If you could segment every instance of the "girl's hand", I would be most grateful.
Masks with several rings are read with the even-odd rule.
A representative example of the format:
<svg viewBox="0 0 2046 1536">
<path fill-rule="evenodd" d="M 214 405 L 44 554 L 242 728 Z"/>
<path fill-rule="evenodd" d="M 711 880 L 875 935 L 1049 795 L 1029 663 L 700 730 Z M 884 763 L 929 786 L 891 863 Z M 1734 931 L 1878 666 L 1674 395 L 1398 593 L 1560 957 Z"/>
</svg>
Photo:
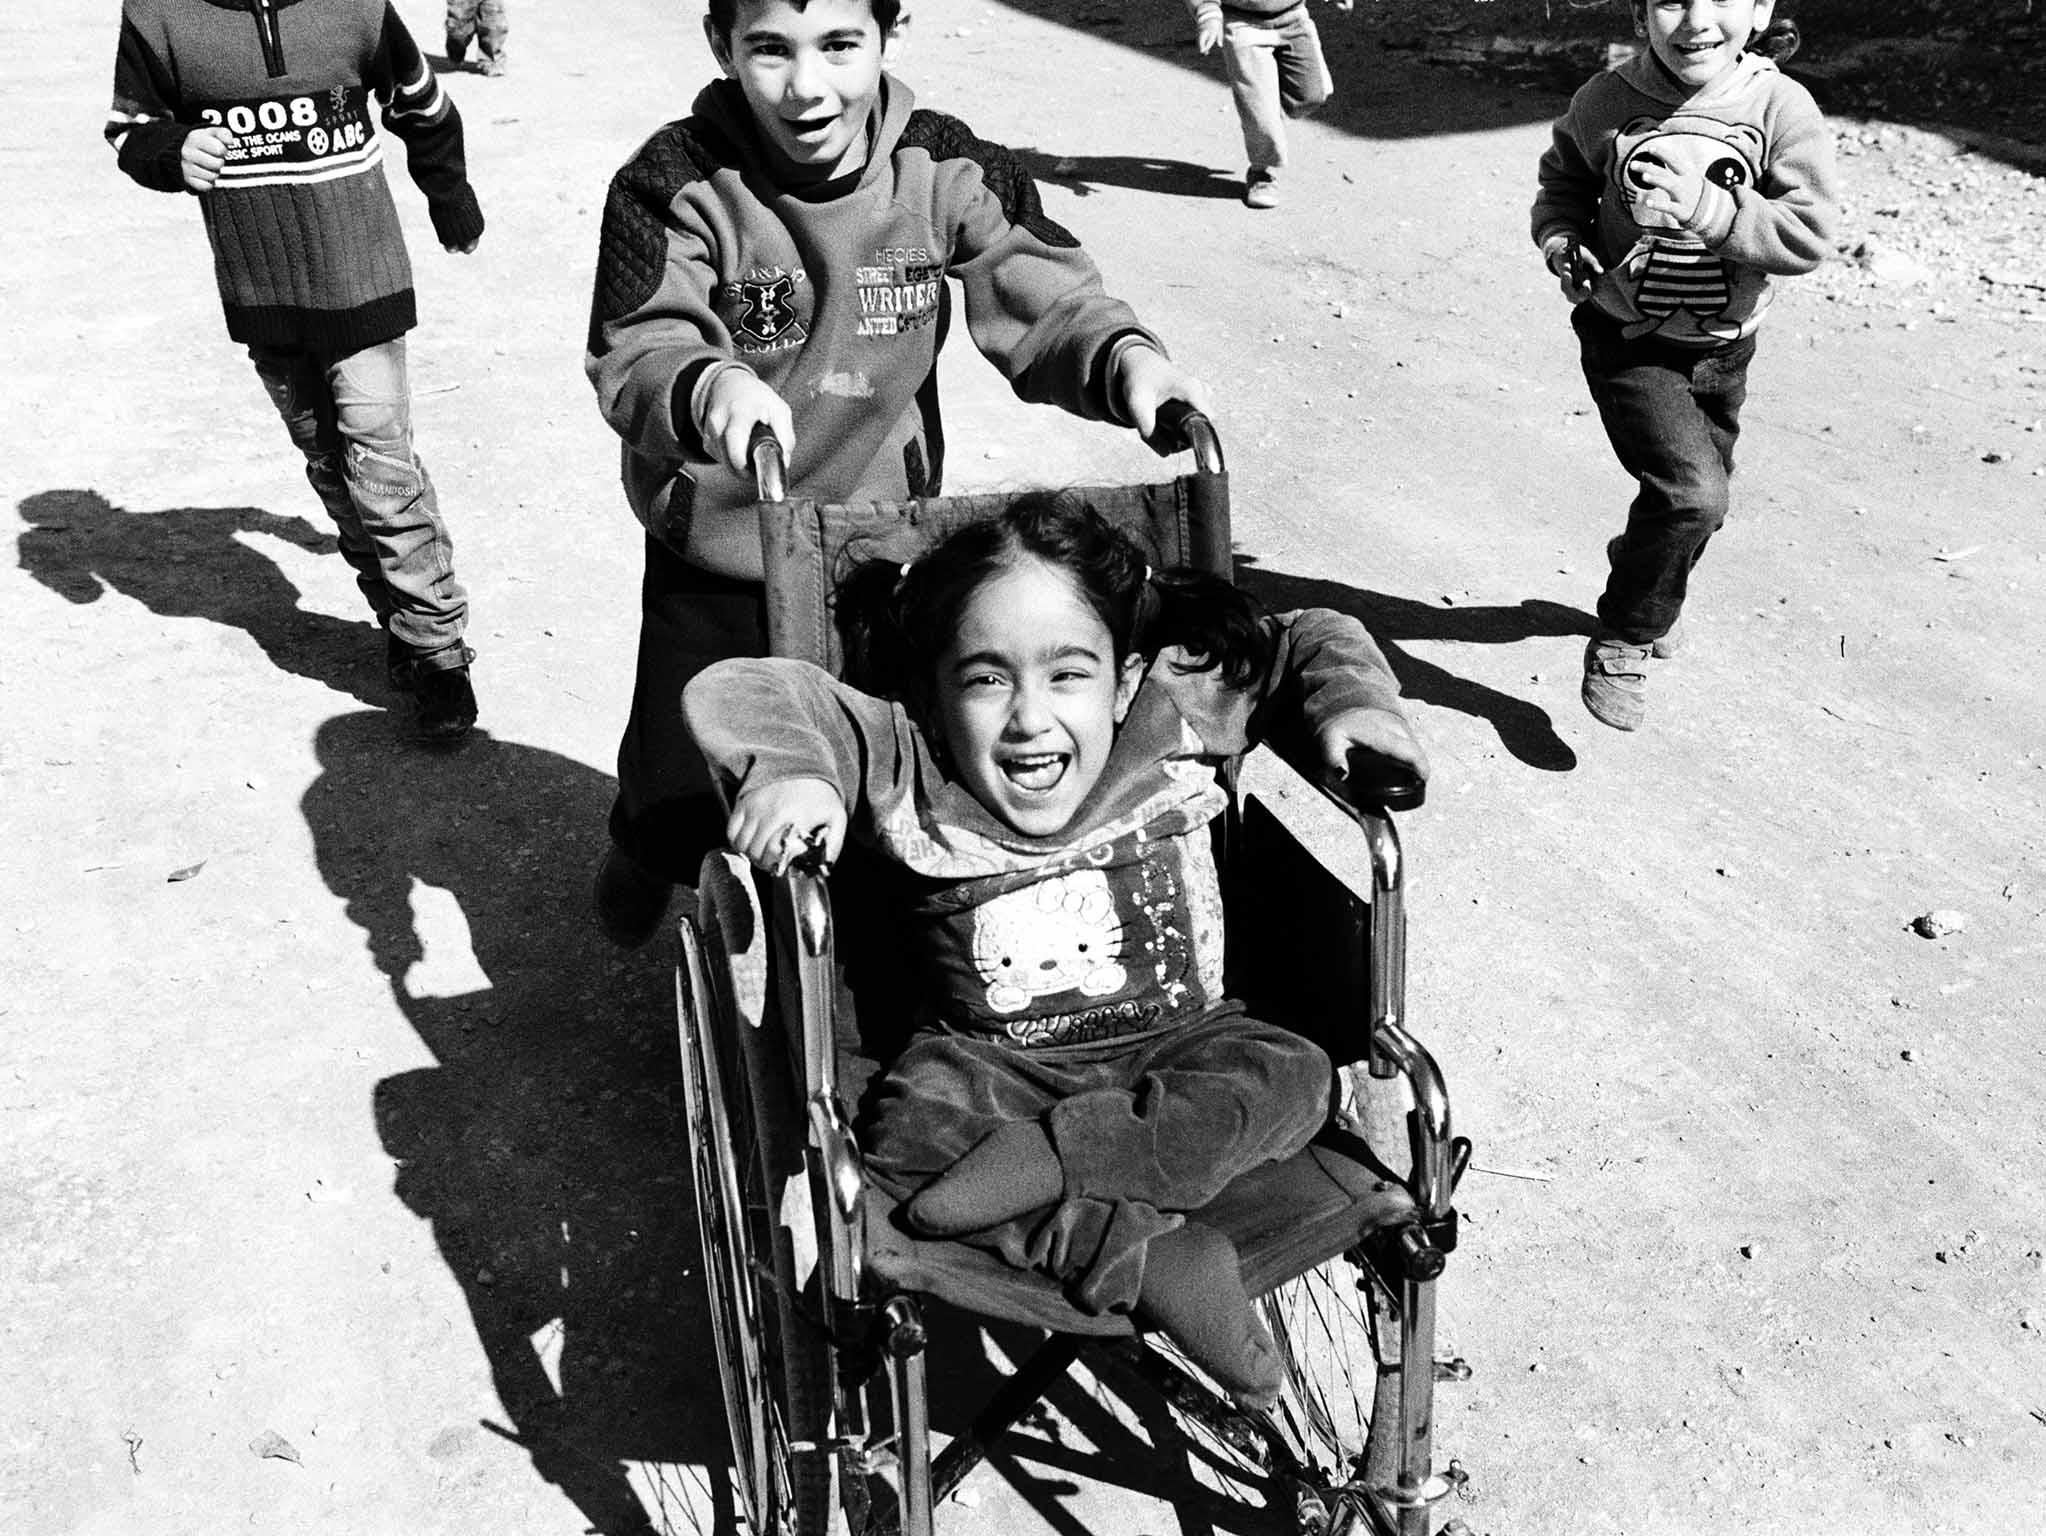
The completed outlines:
<svg viewBox="0 0 2046 1536">
<path fill-rule="evenodd" d="M 225 163 L 226 152 L 233 142 L 232 135 L 217 127 L 206 126 L 194 129 L 186 135 L 180 150 L 181 171 L 186 188 L 196 193 L 208 192 L 213 188 Z"/>
<path fill-rule="evenodd" d="M 1564 296 L 1574 304 L 1589 300 L 1594 282 L 1605 270 L 1596 255 L 1586 246 L 1574 238 L 1566 235 L 1552 236 L 1542 249 L 1548 269 L 1558 278 Z"/>
<path fill-rule="evenodd" d="M 778 781 L 740 794 L 725 827 L 728 844 L 757 867 L 773 875 L 781 875 L 804 850 L 805 842 L 816 844 L 821 839 L 821 852 L 827 865 L 837 861 L 847 830 L 847 812 L 841 796 L 830 782 L 812 777 Z"/>
<path fill-rule="evenodd" d="M 707 452 L 734 474 L 750 482 L 752 472 L 747 450 L 754 427 L 764 423 L 772 430 L 781 447 L 785 464 L 793 462 L 794 437 L 791 410 L 775 391 L 744 366 L 722 366 L 705 388 L 696 424 Z"/>
<path fill-rule="evenodd" d="M 1117 375 L 1113 383 L 1126 412 L 1140 436 L 1148 440 L 1155 432 L 1158 409 L 1168 400 L 1180 400 L 1206 415 L 1213 415 L 1209 391 L 1199 379 L 1179 368 L 1154 346 L 1147 344 L 1126 346 L 1117 357 Z"/>
<path fill-rule="evenodd" d="M 1224 21 L 1219 7 L 1203 8 L 1196 19 L 1196 44 L 1198 53 L 1204 55 L 1213 50 L 1223 39 Z"/>
<path fill-rule="evenodd" d="M 1636 201 L 1638 210 L 1660 215 L 1678 227 L 1689 229 L 1703 199 L 1705 181 L 1698 169 L 1682 169 L 1672 165 L 1651 151 L 1644 150 L 1633 157 L 1627 168 L 1627 177 L 1641 194 Z"/>
<path fill-rule="evenodd" d="M 1428 758 L 1403 715 L 1392 709 L 1371 708 L 1346 711 L 1320 727 L 1317 737 L 1324 764 L 1338 780 L 1347 777 L 1351 752 L 1358 749 L 1407 765 L 1425 782 L 1431 772 Z"/>
</svg>

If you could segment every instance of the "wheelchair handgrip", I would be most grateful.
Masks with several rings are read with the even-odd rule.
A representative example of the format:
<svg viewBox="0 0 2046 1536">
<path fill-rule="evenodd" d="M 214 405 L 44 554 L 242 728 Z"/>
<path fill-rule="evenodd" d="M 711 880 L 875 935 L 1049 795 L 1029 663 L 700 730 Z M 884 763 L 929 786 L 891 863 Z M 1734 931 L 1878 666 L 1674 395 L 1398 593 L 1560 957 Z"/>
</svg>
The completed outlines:
<svg viewBox="0 0 2046 1536">
<path fill-rule="evenodd" d="M 1349 757 L 1346 777 L 1331 788 L 1355 806 L 1393 811 L 1418 809 L 1426 800 L 1426 782 L 1409 764 L 1360 748 L 1353 748 Z"/>
<path fill-rule="evenodd" d="M 758 502 L 777 503 L 786 499 L 786 461 L 778 439 L 769 425 L 762 422 L 755 425 L 748 442 L 747 459 L 753 470 Z"/>
<path fill-rule="evenodd" d="M 1184 451 L 1193 451 L 1197 468 L 1204 474 L 1222 474 L 1226 463 L 1219 438 L 1209 418 L 1184 400 L 1174 399 L 1163 402 L 1158 409 L 1152 434 L 1144 441 L 1162 458 Z"/>
</svg>

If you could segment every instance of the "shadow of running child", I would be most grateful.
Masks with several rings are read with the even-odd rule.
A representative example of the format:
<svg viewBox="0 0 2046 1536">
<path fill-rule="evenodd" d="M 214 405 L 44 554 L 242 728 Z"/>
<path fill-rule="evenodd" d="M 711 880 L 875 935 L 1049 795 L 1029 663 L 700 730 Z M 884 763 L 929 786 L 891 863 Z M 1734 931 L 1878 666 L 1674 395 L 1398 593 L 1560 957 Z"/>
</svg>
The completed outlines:
<svg viewBox="0 0 2046 1536">
<path fill-rule="evenodd" d="M 26 529 L 17 536 L 17 565 L 42 585 L 73 604 L 88 605 L 115 591 L 163 617 L 200 619 L 247 632 L 274 666 L 377 706 L 389 703 L 380 630 L 370 622 L 339 618 L 300 607 L 301 591 L 249 536 L 273 537 L 313 555 L 331 555 L 339 549 L 335 538 L 297 516 L 281 516 L 253 507 L 186 507 L 139 513 L 117 507 L 90 489 L 54 489 L 27 496 L 17 506 Z"/>
<path fill-rule="evenodd" d="M 601 1536 L 649 1536 L 656 1529 L 627 1472 L 631 1462 L 656 1484 L 667 1529 L 731 1530 L 722 1472 L 730 1457 L 702 1283 L 680 1102 L 671 985 L 659 964 L 614 956 L 587 920 L 583 842 L 614 792 L 610 776 L 555 753 L 475 733 L 460 759 L 390 755 L 383 717 L 362 711 L 324 721 L 314 740 L 321 771 L 301 801 L 323 879 L 364 934 L 371 959 L 437 1064 L 381 1080 L 371 1105 L 382 1144 L 398 1165 L 395 1193 L 425 1221 L 466 1302 L 508 1424 L 482 1424 L 522 1448 Z"/>
<path fill-rule="evenodd" d="M 1539 705 L 1451 672 L 1408 651 L 1402 641 L 1448 641 L 1490 645 L 1513 644 L 1527 639 L 1590 635 L 1595 621 L 1590 613 L 1547 600 L 1527 599 L 1517 604 L 1443 607 L 1321 579 L 1259 568 L 1251 558 L 1239 558 L 1241 583 L 1275 611 L 1317 606 L 1349 614 L 1367 627 L 1390 663 L 1406 699 L 1471 715 L 1492 724 L 1503 747 L 1523 764 L 1546 772 L 1567 772 L 1578 766 L 1576 752 L 1558 735 L 1551 716 Z"/>
<path fill-rule="evenodd" d="M 1242 194 L 1242 180 L 1209 167 L 1181 160 L 1132 155 L 1064 155 L 1032 148 L 1019 148 L 1015 152 L 1035 180 L 1062 188 L 1084 198 L 1101 186 L 1116 186 L 1168 196 L 1237 200 Z"/>
</svg>

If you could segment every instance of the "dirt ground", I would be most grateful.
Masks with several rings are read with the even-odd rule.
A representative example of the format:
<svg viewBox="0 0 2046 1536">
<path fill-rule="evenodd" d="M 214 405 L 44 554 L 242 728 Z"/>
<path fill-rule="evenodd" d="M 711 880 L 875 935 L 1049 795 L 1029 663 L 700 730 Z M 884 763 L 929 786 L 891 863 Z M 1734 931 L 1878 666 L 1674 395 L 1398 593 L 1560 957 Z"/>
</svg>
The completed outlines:
<svg viewBox="0 0 2046 1536">
<path fill-rule="evenodd" d="M 1437 765 L 1429 805 L 1403 823 L 1413 871 L 1410 1005 L 1477 1147 L 1443 1325 L 1475 1376 L 1442 1389 L 1436 1444 L 1470 1473 L 1452 1513 L 1476 1533 L 2046 1530 L 2046 1056 L 2046 718 L 2037 671 L 2046 649 L 2046 279 L 2042 184 L 2018 148 L 1840 110 L 1849 211 L 1841 261 L 1785 288 L 1756 362 L 1734 517 L 1698 571 L 1687 654 L 1656 667 L 1648 728 L 1620 736 L 1577 703 L 1578 653 L 1628 490 L 1587 407 L 1561 302 L 1525 240 L 1534 163 L 1562 97 L 1488 63 L 1386 46 L 1386 3 L 1323 16 L 1340 99 L 1301 132 L 1283 209 L 1252 215 L 1235 200 L 1240 148 L 1225 88 L 1172 0 L 1136 12 L 1074 0 L 917 6 L 902 70 L 923 99 L 1032 154 L 1049 207 L 1223 400 L 1241 549 L 1266 595 L 1360 614 L 1392 655 Z M 375 634 L 248 364 L 223 337 L 195 209 L 128 184 L 101 143 L 116 7 L 66 0 L 0 18 L 0 156 L 13 209 L 0 268 L 0 525 L 16 555 L 0 569 L 0 1342 L 0 1526 L 32 1536 L 729 1530 L 715 1372 L 699 1298 L 664 955 L 607 953 L 584 915 L 629 685 L 640 547 L 578 359 L 607 175 L 708 73 L 693 5 L 662 0 L 514 0 L 511 74 L 452 76 L 490 229 L 473 258 L 440 254 L 416 194 L 396 175 L 423 301 L 413 354 L 418 424 L 472 593 L 484 733 L 457 755 L 422 755 L 392 723 Z M 1076 1386 L 939 1512 L 949 1533 L 1275 1531 L 1275 1514 L 1219 1507 Z M 946 366 L 958 488 L 1148 476 L 1157 464 L 1122 435 L 1021 406 L 960 341 Z M 401 0 L 420 37 L 439 37 L 434 5 Z"/>
</svg>

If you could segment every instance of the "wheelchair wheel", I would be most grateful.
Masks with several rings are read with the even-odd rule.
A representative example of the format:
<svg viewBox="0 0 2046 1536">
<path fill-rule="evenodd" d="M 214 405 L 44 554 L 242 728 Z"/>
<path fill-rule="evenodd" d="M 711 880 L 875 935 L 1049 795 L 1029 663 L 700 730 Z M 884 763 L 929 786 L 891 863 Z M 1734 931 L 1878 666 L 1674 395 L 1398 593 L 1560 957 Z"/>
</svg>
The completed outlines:
<svg viewBox="0 0 2046 1536">
<path fill-rule="evenodd" d="M 1347 1256 L 1339 1256 L 1266 1294 L 1257 1303 L 1282 1357 L 1286 1379 L 1280 1410 L 1323 1480 L 1332 1488 L 1365 1479 L 1373 1446 L 1374 1406 L 1381 1365 L 1372 1310 L 1371 1281 Z"/>
<path fill-rule="evenodd" d="M 679 1031 L 704 1276 L 732 1445 L 738 1495 L 750 1530 L 758 1536 L 820 1536 L 830 1528 L 835 1504 L 835 1457 L 830 1449 L 834 1372 L 828 1341 L 805 1299 L 818 1291 L 816 1276 L 800 1276 L 791 1225 L 809 1222 L 809 1187 L 801 1125 L 792 1119 L 799 1097 L 789 1085 L 787 1061 L 769 1047 L 771 1030 L 750 1025 L 721 1002 L 718 970 L 706 962 L 701 936 L 690 922 L 682 923 L 683 961 L 677 977 Z M 760 1114 L 762 1104 L 781 1105 L 779 1114 Z"/>
</svg>

